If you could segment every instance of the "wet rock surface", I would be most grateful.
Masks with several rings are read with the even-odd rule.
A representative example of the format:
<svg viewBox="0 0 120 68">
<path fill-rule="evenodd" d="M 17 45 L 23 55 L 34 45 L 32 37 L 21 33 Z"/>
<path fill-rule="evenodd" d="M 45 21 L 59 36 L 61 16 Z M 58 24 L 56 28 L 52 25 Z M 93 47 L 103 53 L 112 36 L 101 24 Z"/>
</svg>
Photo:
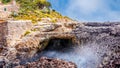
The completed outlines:
<svg viewBox="0 0 120 68">
<path fill-rule="evenodd" d="M 96 67 L 101 68 L 120 68 L 120 41 L 119 43 L 120 39 L 120 23 L 116 22 L 112 23 L 84 23 L 85 26 L 81 27 L 78 26 L 80 25 L 78 25 L 76 30 L 74 31 L 78 40 L 82 43 L 80 44 L 89 44 L 96 43 L 93 45 L 95 45 L 99 48 L 95 51 L 98 53 L 100 53 L 102 54 L 97 55 L 101 57 L 101 61 L 100 61 L 101 63 Z"/>
<path fill-rule="evenodd" d="M 70 62 L 67 62 L 63 60 L 58 59 L 54 59 L 45 57 L 43 57 L 41 58 L 35 62 L 27 63 L 26 65 L 22 66 L 18 66 L 15 68 L 77 68 L 77 67 L 74 63 Z"/>
</svg>

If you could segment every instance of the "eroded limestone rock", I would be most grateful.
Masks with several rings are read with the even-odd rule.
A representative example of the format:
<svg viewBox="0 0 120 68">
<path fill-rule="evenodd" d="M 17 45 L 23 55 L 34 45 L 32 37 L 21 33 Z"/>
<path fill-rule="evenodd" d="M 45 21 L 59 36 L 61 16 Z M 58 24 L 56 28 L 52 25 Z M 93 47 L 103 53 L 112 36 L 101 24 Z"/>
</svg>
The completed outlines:
<svg viewBox="0 0 120 68">
<path fill-rule="evenodd" d="M 40 58 L 38 61 L 34 62 L 28 63 L 26 65 L 22 66 L 18 66 L 15 68 L 77 68 L 77 67 L 74 63 L 70 62 L 67 62 L 63 60 L 57 59 L 53 59 L 45 57 Z"/>
<path fill-rule="evenodd" d="M 59 38 L 63 39 L 61 38 L 71 39 L 75 39 L 75 35 L 71 33 L 73 28 L 75 27 L 72 27 L 76 25 L 76 23 L 69 23 L 71 24 L 70 26 L 68 25 L 70 27 L 66 27 L 65 24 L 66 23 L 55 23 L 57 24 L 53 23 L 37 23 L 39 24 L 34 24 L 36 25 L 32 26 L 31 32 L 32 31 L 31 33 L 22 38 L 21 39 L 15 46 L 16 50 L 17 48 L 18 53 L 24 56 L 22 53 L 23 51 L 26 56 L 31 55 L 30 53 L 31 53 L 31 51 L 35 51 L 40 51 L 45 48 L 50 39 L 55 38 Z M 35 55 L 34 54 L 35 52 L 34 53 L 32 52 L 33 53 L 32 55 Z"/>
<path fill-rule="evenodd" d="M 8 37 L 6 39 L 8 47 L 9 46 L 14 46 L 16 42 L 20 40 L 23 36 L 26 31 L 31 29 L 32 27 L 32 22 L 30 21 L 25 21 L 19 20 L 21 21 L 8 21 L 6 26 L 7 28 L 8 35 L 7 33 L 6 37 Z"/>
<path fill-rule="evenodd" d="M 6 44 L 6 46 L 1 53 L 1 59 L 4 59 L 2 60 L 1 61 L 0 66 L 2 66 L 6 67 L 10 65 L 19 65 L 20 61 L 30 57 L 35 56 L 33 55 L 37 53 L 36 52 L 44 49 L 48 43 L 50 39 L 55 38 L 73 38 L 75 37 L 74 34 L 70 33 L 72 32 L 72 30 L 76 24 L 77 23 L 72 23 L 68 24 L 64 23 L 39 23 L 34 25 L 30 22 L 32 21 L 7 21 L 9 22 L 5 22 L 5 24 L 0 24 L 3 25 L 1 26 L 6 25 L 4 26 L 7 30 L 4 31 L 8 34 L 2 34 L 3 38 L 0 39 L 3 41 L 0 41 Z M 3 42 L 4 36 L 6 41 L 4 42 Z M 4 30 L 3 27 L 1 27 L 3 30 L 0 30 L 2 32 Z M 26 32 L 28 32 L 29 30 L 30 32 L 26 34 Z M 2 61 L 5 61 L 3 64 Z M 56 60 L 54 61 L 58 61 L 58 62 L 60 61 Z M 48 59 L 43 59 L 46 60 Z M 2 43 L 1 45 L 3 45 Z M 66 66 L 68 66 L 67 64 Z M 4 54 L 6 55 L 3 55 Z M 4 60 L 5 59 L 7 60 Z"/>
<path fill-rule="evenodd" d="M 99 23 L 72 23 L 74 22 L 68 23 L 39 23 L 35 25 L 31 24 L 31 22 L 29 21 L 8 21 L 10 22 L 0 23 L 0 33 L 1 31 L 0 38 L 0 49 L 1 53 L 0 54 L 0 58 L 3 60 L 0 60 L 0 66 L 7 66 L 13 65 L 13 66 L 17 64 L 17 66 L 20 65 L 21 60 L 25 60 L 27 58 L 33 57 L 36 53 L 36 52 L 45 48 L 50 39 L 58 38 L 61 39 L 77 39 L 80 44 L 85 44 L 94 42 L 98 44 L 102 47 L 106 49 L 108 49 L 112 52 L 109 54 L 107 52 L 107 56 L 108 60 L 106 62 L 106 59 L 103 59 L 103 63 L 101 60 L 101 64 L 100 67 L 108 67 L 113 65 L 119 65 L 120 49 L 119 43 L 120 39 L 120 28 L 119 23 L 108 23 L 110 24 L 103 23 L 97 24 Z M 41 63 L 41 61 L 37 61 L 29 64 L 27 66 L 33 65 L 34 63 L 40 65 L 37 63 Z M 30 31 L 31 32 L 25 35 L 26 31 Z M 48 61 L 48 59 L 43 59 L 46 61 Z M 2 46 L 7 45 L 4 47 Z M 52 63 L 54 62 L 49 62 Z M 36 64 L 35 66 L 37 66 Z M 112 58 L 113 57 L 115 58 Z M 110 63 L 112 64 L 109 64 Z"/>
</svg>

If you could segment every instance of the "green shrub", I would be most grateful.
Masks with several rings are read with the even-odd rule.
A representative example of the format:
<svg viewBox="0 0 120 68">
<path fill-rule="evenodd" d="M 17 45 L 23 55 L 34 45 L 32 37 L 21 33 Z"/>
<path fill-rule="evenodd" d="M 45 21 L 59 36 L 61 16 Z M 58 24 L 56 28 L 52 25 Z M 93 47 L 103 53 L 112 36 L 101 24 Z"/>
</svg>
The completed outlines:
<svg viewBox="0 0 120 68">
<path fill-rule="evenodd" d="M 46 0 L 16 0 L 20 5 L 20 9 L 18 15 L 14 15 L 14 14 L 11 16 L 15 18 L 13 19 L 20 20 L 18 19 L 25 20 L 32 20 L 33 23 L 38 23 L 36 22 L 41 21 L 42 18 L 49 18 L 53 21 L 50 21 L 54 23 L 57 22 L 58 17 L 59 18 L 63 18 L 64 20 L 64 17 L 59 13 L 54 10 L 50 10 L 51 4 Z"/>
<path fill-rule="evenodd" d="M 6 4 L 12 1 L 10 0 L 1 0 L 2 3 Z"/>
<path fill-rule="evenodd" d="M 31 33 L 31 31 L 26 31 L 24 35 L 25 36 Z"/>
</svg>

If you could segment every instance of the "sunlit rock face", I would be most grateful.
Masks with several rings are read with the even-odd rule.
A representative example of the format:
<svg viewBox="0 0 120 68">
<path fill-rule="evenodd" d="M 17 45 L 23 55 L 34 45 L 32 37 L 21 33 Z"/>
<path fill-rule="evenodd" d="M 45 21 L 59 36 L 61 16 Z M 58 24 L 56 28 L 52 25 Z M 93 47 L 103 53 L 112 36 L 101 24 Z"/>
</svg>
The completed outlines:
<svg viewBox="0 0 120 68">
<path fill-rule="evenodd" d="M 24 35 L 24 34 L 26 31 L 31 29 L 32 27 L 32 22 L 30 21 L 25 21 L 19 20 L 21 21 L 8 21 L 6 26 L 7 28 L 8 35 L 7 36 L 7 45 L 12 46 L 14 46 L 16 42 L 18 42 Z"/>
<path fill-rule="evenodd" d="M 0 29 L 1 27 L 0 32 L 1 30 L 0 34 L 1 32 L 0 36 L 1 35 L 0 37 L 4 37 L 4 41 L 5 40 L 7 41 L 3 43 L 6 44 L 8 46 L 14 46 L 16 42 L 20 40 L 20 39 L 24 34 L 26 31 L 31 29 L 32 25 L 31 21 L 7 21 L 5 22 L 0 23 Z"/>
<path fill-rule="evenodd" d="M 2 21 L 4 22 L 0 22 L 0 48 L 4 48 L 11 49 L 12 46 L 14 48 L 15 45 L 20 39 L 24 34 L 26 31 L 27 30 L 29 30 L 32 26 L 32 25 L 31 21 Z"/>
</svg>

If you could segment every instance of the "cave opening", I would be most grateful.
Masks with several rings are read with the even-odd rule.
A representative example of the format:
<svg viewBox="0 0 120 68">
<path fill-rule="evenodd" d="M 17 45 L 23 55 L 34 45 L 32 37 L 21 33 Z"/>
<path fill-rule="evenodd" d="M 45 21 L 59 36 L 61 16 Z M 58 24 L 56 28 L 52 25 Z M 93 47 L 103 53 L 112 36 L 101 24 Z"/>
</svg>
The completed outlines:
<svg viewBox="0 0 120 68">
<path fill-rule="evenodd" d="M 92 43 L 83 45 L 81 44 L 80 46 L 74 43 L 72 38 L 70 39 L 52 38 L 54 39 L 50 39 L 48 43 L 45 48 L 41 51 L 38 51 L 35 56 L 29 59 L 27 60 L 29 61 L 23 61 L 22 64 L 25 64 L 27 62 L 32 62 L 37 60 L 42 57 L 52 58 L 54 59 L 56 58 L 61 59 L 63 60 L 72 62 L 76 64 L 78 68 L 87 68 L 88 65 L 90 68 L 95 68 L 101 61 L 101 57 L 98 57 L 97 51 L 98 52 L 102 53 L 101 52 L 101 50 L 99 51 L 95 50 L 99 48 L 100 47 L 96 44 Z M 103 54 L 103 49 L 102 52 Z M 99 56 L 101 56 L 100 54 Z"/>
<path fill-rule="evenodd" d="M 72 39 L 66 39 L 54 38 L 55 39 L 50 39 L 50 40 L 47 46 L 44 50 L 46 51 L 50 51 L 48 50 L 53 51 L 62 51 L 67 48 L 67 49 L 71 49 L 69 48 L 72 47 L 74 45 L 72 41 Z"/>
<path fill-rule="evenodd" d="M 72 38 L 68 39 L 52 38 L 54 39 L 50 39 L 47 45 L 45 46 L 47 47 L 43 47 L 43 49 L 37 52 L 36 55 L 31 58 L 26 59 L 28 60 L 23 60 L 22 59 L 21 64 L 25 64 L 27 62 L 32 62 L 37 60 L 41 57 L 55 58 L 61 58 L 57 56 L 60 56 L 58 55 L 68 54 L 74 49 L 71 47 L 74 47 L 73 43 L 74 44 L 72 40 Z M 45 42 L 41 43 L 39 44 L 42 44 L 47 43 Z M 63 55 L 63 57 L 64 57 L 64 56 Z"/>
</svg>

